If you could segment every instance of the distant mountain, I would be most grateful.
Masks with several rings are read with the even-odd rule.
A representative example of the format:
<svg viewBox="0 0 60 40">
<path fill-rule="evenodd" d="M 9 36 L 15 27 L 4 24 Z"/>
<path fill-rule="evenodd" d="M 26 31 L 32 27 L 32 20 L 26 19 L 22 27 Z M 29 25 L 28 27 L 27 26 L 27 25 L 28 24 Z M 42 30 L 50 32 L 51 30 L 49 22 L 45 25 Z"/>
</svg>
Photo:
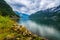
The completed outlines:
<svg viewBox="0 0 60 40">
<path fill-rule="evenodd" d="M 52 8 L 44 10 L 39 11 L 31 15 L 30 14 L 30 19 L 38 23 L 46 24 L 51 25 L 59 25 L 60 23 L 60 4 L 59 6 Z"/>
<path fill-rule="evenodd" d="M 5 16 L 18 16 L 19 18 L 19 16 L 15 14 L 11 7 L 3 0 L 0 0 L 0 15 Z"/>
<path fill-rule="evenodd" d="M 22 18 L 28 18 L 30 16 L 28 14 L 20 13 L 16 11 L 14 12 Z"/>
</svg>

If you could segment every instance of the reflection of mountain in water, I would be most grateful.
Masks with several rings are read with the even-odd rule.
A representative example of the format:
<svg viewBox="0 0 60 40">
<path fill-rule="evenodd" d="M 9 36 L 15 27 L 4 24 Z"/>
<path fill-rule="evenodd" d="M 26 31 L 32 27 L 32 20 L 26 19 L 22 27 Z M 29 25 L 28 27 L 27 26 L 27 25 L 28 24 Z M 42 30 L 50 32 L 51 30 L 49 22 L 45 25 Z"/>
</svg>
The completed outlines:
<svg viewBox="0 0 60 40">
<path fill-rule="evenodd" d="M 60 38 L 59 34 L 60 35 L 59 29 L 58 31 L 55 27 L 54 29 L 53 26 L 42 25 L 30 20 L 20 19 L 19 22 L 20 24 L 25 26 L 26 28 L 34 33 L 36 33 L 36 34 L 46 38 L 50 40 L 59 40 Z M 25 21 L 24 22 L 24 20 L 25 20 Z"/>
<path fill-rule="evenodd" d="M 60 28 L 60 4 L 59 6 L 49 9 L 39 11 L 34 14 L 30 15 L 31 20 L 32 20 L 39 24 L 50 25 L 54 25 L 55 28 L 55 26 L 59 28 Z"/>
</svg>

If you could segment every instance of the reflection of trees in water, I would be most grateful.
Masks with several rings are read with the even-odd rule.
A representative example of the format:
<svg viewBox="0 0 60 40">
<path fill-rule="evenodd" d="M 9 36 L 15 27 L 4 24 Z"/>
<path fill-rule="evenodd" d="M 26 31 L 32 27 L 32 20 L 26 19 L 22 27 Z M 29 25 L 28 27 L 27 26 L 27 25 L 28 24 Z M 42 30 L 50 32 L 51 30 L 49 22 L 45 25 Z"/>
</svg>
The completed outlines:
<svg viewBox="0 0 60 40">
<path fill-rule="evenodd" d="M 45 37 L 52 40 L 54 40 L 54 39 L 60 39 L 56 37 L 59 37 L 58 35 L 60 34 L 58 31 L 58 30 L 55 30 L 55 28 L 49 26 L 44 26 L 44 25 L 48 25 L 48 22 L 44 20 L 42 21 L 42 20 L 40 21 L 40 19 L 38 20 L 38 19 L 36 19 L 35 20 L 33 19 L 33 21 L 30 20 L 27 20 L 24 22 L 25 19 L 22 19 L 18 21 L 21 21 L 23 25 L 25 25 L 29 30 L 32 31 L 33 33 L 35 33 L 40 36 L 44 35 L 43 37 Z M 44 24 L 44 25 L 41 25 L 41 24 Z M 45 21 L 44 23 L 43 21 Z M 45 22 L 47 22 L 47 24 Z M 43 23 L 42 22 L 43 22 Z"/>
<path fill-rule="evenodd" d="M 30 19 L 33 21 L 37 23 L 38 24 L 44 25 L 48 25 L 49 27 L 49 25 L 57 28 L 58 30 L 60 28 L 60 24 L 59 20 L 57 21 L 55 21 L 51 19 L 45 19 L 47 20 L 43 19 L 40 19 L 36 18 L 38 19 Z"/>
</svg>

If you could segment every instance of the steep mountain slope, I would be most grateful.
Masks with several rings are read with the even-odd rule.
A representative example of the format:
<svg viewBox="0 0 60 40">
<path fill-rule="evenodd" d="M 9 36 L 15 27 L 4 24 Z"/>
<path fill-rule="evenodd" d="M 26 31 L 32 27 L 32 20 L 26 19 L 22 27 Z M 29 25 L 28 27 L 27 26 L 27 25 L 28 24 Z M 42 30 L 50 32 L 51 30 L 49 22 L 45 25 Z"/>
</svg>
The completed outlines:
<svg viewBox="0 0 60 40">
<path fill-rule="evenodd" d="M 56 25 L 60 26 L 59 23 L 60 25 L 60 4 L 59 6 L 49 9 L 39 11 L 34 14 L 30 15 L 30 19 L 35 21 L 35 22 L 44 24 L 51 25 L 55 25 L 56 27 Z"/>
<path fill-rule="evenodd" d="M 4 0 L 0 0 L 0 15 L 5 16 L 9 15 L 10 16 L 14 15 L 17 16 L 12 10 L 12 9 Z"/>
</svg>

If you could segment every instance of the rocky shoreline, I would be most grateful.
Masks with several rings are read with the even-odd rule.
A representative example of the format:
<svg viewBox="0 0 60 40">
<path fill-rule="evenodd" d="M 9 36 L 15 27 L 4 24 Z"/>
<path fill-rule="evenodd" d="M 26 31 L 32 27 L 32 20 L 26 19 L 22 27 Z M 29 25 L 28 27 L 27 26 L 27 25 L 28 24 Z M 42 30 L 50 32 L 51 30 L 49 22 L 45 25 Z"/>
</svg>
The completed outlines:
<svg viewBox="0 0 60 40">
<path fill-rule="evenodd" d="M 10 32 L 12 32 L 6 36 L 3 40 L 47 40 L 47 39 L 40 37 L 35 34 L 31 33 L 30 31 L 25 28 L 25 26 L 15 24 L 10 28 Z"/>
</svg>

